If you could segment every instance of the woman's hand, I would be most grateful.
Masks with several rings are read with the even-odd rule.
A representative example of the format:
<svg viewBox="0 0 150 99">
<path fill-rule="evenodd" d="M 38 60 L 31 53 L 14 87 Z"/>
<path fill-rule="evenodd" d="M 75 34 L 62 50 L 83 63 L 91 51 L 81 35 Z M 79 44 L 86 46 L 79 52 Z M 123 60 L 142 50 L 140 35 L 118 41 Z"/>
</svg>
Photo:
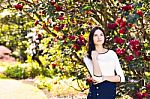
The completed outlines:
<svg viewBox="0 0 150 99">
<path fill-rule="evenodd" d="M 100 83 L 104 82 L 103 81 L 103 78 L 101 77 L 96 78 L 98 77 L 94 78 L 96 77 L 89 77 L 85 80 L 89 83 L 93 83 L 94 85 Z"/>
<path fill-rule="evenodd" d="M 92 77 L 94 85 L 95 84 L 101 83 L 105 80 L 103 80 L 103 76 L 101 77 Z"/>
</svg>

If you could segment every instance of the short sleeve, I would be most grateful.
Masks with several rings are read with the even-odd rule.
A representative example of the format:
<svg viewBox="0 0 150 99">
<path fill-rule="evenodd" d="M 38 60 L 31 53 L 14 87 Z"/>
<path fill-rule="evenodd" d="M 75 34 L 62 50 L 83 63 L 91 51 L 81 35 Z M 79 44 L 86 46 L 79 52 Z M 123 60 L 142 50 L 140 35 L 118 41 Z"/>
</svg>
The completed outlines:
<svg viewBox="0 0 150 99">
<path fill-rule="evenodd" d="M 120 76 L 120 82 L 125 82 L 125 77 L 122 69 L 117 55 L 114 51 L 114 55 L 112 56 L 114 56 L 115 64 L 115 71 L 118 76 Z"/>
</svg>

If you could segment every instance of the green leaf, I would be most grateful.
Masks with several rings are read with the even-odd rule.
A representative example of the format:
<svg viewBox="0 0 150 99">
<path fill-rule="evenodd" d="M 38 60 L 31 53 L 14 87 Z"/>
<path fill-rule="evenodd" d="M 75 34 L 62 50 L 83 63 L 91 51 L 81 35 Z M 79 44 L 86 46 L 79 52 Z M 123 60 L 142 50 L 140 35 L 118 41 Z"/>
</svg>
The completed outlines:
<svg viewBox="0 0 150 99">
<path fill-rule="evenodd" d="M 83 10 L 90 10 L 91 8 L 91 6 L 86 5 L 88 6 L 83 7 Z"/>
</svg>

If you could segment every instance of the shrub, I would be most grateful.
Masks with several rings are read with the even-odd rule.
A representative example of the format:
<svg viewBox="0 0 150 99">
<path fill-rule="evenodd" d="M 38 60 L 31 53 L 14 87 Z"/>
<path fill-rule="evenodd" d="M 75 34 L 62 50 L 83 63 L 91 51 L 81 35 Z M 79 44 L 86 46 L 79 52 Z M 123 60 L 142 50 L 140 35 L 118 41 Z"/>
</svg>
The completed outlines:
<svg viewBox="0 0 150 99">
<path fill-rule="evenodd" d="M 31 77 L 33 78 L 40 74 L 41 71 L 39 67 L 38 66 L 34 66 L 30 64 L 19 64 L 12 66 L 8 66 L 5 71 L 5 75 L 11 78 L 20 79 L 25 79 Z"/>
</svg>

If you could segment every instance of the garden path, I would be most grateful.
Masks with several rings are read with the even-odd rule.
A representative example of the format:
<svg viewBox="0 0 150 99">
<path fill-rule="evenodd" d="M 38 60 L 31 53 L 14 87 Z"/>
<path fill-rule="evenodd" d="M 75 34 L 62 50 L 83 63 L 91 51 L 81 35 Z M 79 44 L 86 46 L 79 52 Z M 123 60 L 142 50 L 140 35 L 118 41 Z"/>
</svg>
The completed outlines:
<svg viewBox="0 0 150 99">
<path fill-rule="evenodd" d="M 48 99 L 42 90 L 39 89 L 29 84 L 26 84 L 21 82 L 17 80 L 9 79 L 0 79 L 0 99 Z"/>
</svg>

